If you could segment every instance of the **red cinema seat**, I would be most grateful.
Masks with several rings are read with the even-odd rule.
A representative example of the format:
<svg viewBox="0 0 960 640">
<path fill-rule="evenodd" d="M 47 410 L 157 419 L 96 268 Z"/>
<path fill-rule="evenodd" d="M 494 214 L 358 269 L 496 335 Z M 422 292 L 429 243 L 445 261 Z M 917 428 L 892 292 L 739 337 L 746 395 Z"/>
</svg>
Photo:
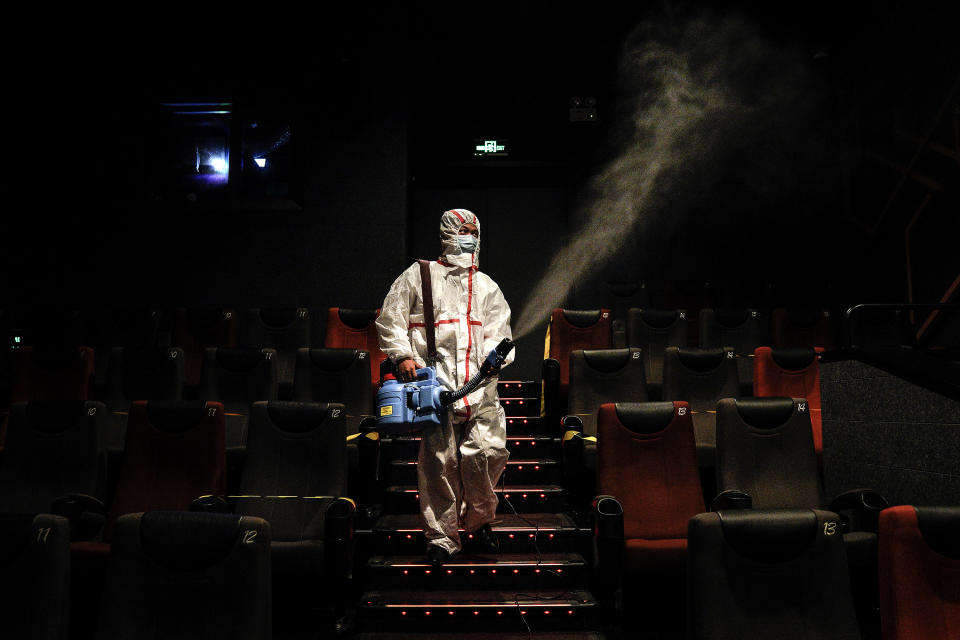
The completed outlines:
<svg viewBox="0 0 960 640">
<path fill-rule="evenodd" d="M 94 369 L 94 352 L 92 348 L 84 347 L 36 346 L 38 347 L 23 347 L 15 351 L 16 363 L 14 367 L 15 377 L 11 394 L 11 403 L 39 400 L 87 400 Z"/>
<path fill-rule="evenodd" d="M 960 507 L 916 507 L 905 505 L 885 509 L 879 515 L 879 559 L 880 615 L 884 640 L 920 640 L 957 637 L 960 632 Z"/>
<path fill-rule="evenodd" d="M 822 463 L 822 433 L 820 380 L 819 363 L 816 350 L 812 348 L 772 348 L 764 346 L 754 350 L 754 383 L 753 396 L 758 397 L 785 397 L 802 398 L 806 400 L 809 412 L 815 448 L 818 459 Z"/>
<path fill-rule="evenodd" d="M 780 307 L 773 310 L 771 316 L 771 328 L 772 346 L 779 347 L 819 347 L 823 349 L 831 349 L 835 347 L 835 333 L 830 314 L 828 310 L 789 309 Z"/>
<path fill-rule="evenodd" d="M 585 310 L 574 310 L 555 308 L 552 313 L 545 337 L 544 360 L 542 368 L 543 392 L 542 413 L 546 416 L 549 423 L 554 424 L 566 411 L 568 390 L 570 378 L 570 357 L 573 351 L 609 349 L 613 348 L 613 330 L 612 315 L 609 309 Z"/>
<path fill-rule="evenodd" d="M 371 383 L 374 393 L 379 385 L 381 363 L 386 359 L 386 355 L 381 351 L 375 322 L 381 309 L 347 309 L 336 307 L 329 308 L 324 343 L 324 348 L 342 348 L 365 350 L 370 354 L 371 360 L 370 365 Z"/>
</svg>

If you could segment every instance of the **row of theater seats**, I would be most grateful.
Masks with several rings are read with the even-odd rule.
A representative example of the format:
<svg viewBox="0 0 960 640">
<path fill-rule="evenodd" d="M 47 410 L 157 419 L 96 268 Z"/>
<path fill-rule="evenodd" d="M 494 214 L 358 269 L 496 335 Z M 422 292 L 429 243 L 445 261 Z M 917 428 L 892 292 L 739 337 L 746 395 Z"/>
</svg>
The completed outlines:
<svg viewBox="0 0 960 640">
<path fill-rule="evenodd" d="M 346 406 L 347 433 L 357 433 L 363 420 L 372 415 L 371 365 L 369 352 L 357 349 L 297 349 L 292 380 L 286 393 L 281 394 L 277 353 L 274 349 L 210 348 L 204 350 L 199 387 L 191 394 L 197 399 L 223 403 L 227 417 L 227 448 L 242 451 L 246 438 L 246 425 L 252 403 L 283 398 L 303 402 L 338 402 Z M 138 400 L 181 400 L 186 394 L 183 350 L 178 347 L 112 348 L 105 382 L 100 394 L 91 394 L 93 349 L 86 347 L 23 347 L 14 353 L 14 382 L 10 400 L 15 403 L 33 400 L 100 400 L 105 403 L 109 422 L 108 439 L 112 451 L 122 451 L 126 413 L 131 403 Z"/>
<path fill-rule="evenodd" d="M 649 618 L 665 611 L 682 612 L 685 592 L 689 638 L 845 638 L 876 637 L 878 605 L 885 639 L 950 638 L 960 622 L 960 544 L 960 508 L 889 507 L 882 496 L 863 488 L 827 500 L 821 484 L 810 429 L 810 415 L 802 399 L 774 398 L 723 399 L 717 406 L 717 494 L 706 513 L 696 457 L 694 427 L 687 402 L 609 403 L 599 407 L 596 480 L 599 496 L 593 501 L 599 592 L 637 605 L 640 615 Z"/>
<path fill-rule="evenodd" d="M 699 339 L 691 334 L 690 328 L 694 326 L 685 310 L 629 309 L 626 318 L 616 319 L 609 309 L 589 310 L 574 310 L 557 308 L 552 311 L 544 350 L 548 358 L 564 362 L 571 351 L 582 349 L 637 348 L 642 350 L 646 383 L 658 391 L 663 379 L 663 352 L 669 347 L 731 348 L 736 354 L 750 355 L 760 346 L 779 348 L 814 347 L 829 350 L 837 346 L 833 321 L 828 311 L 812 312 L 789 311 L 782 308 L 773 311 L 768 322 L 763 322 L 765 316 L 756 309 L 731 310 L 701 309 L 696 326 Z M 748 388 L 751 382 L 752 368 L 748 362 L 738 362 L 738 370 L 742 381 Z M 562 366 L 559 372 L 561 389 L 566 386 L 569 374 Z"/>
<path fill-rule="evenodd" d="M 849 578 L 840 520 L 836 513 L 812 509 L 765 511 L 720 511 L 695 515 L 687 523 L 689 566 L 685 573 L 688 637 L 697 639 L 752 638 L 857 640 L 861 637 Z M 114 547 L 101 603 L 97 638 L 153 637 L 269 638 L 272 624 L 271 557 L 275 552 L 270 524 L 258 517 L 174 512 L 152 512 L 125 515 L 116 522 Z M 953 638 L 960 618 L 957 596 L 960 585 L 956 564 L 960 559 L 960 508 L 898 506 L 879 513 L 880 616 L 884 640 L 920 640 Z M 69 522 L 60 516 L 0 517 L 0 540 L 5 578 L 0 584 L 0 607 L 5 637 L 66 639 L 70 604 L 70 557 Z"/>
<path fill-rule="evenodd" d="M 193 309 L 179 308 L 166 312 L 150 309 L 109 309 L 92 312 L 26 312 L 23 318 L 6 319 L 6 330 L 14 347 L 52 343 L 63 346 L 89 345 L 95 352 L 94 372 L 96 384 L 103 384 L 108 366 L 107 358 L 113 347 L 178 347 L 183 351 L 185 383 L 190 387 L 200 384 L 204 350 L 211 347 L 232 348 L 270 348 L 276 351 L 278 378 L 282 384 L 292 382 L 297 349 L 318 347 L 362 349 L 368 351 L 373 359 L 371 384 L 379 380 L 379 365 L 385 357 L 379 349 L 374 323 L 379 309 L 349 309 L 334 307 L 326 309 L 321 336 L 307 307 L 295 308 L 251 308 L 238 312 L 232 309 Z"/>
</svg>

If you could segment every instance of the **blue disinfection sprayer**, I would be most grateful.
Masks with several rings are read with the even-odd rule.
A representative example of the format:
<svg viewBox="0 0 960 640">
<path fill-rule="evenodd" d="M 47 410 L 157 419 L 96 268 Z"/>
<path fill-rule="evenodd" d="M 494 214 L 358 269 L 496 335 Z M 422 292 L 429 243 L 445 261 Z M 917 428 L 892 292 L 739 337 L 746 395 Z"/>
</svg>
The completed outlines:
<svg viewBox="0 0 960 640">
<path fill-rule="evenodd" d="M 404 435 L 419 431 L 428 426 L 441 424 L 443 412 L 447 406 L 466 396 L 480 385 L 484 379 L 498 372 L 515 344 L 508 338 L 504 338 L 488 355 L 475 375 L 457 391 L 445 390 L 433 367 L 425 367 L 416 371 L 416 380 L 408 383 L 390 379 L 383 383 L 377 394 L 377 428 L 381 435 Z"/>
</svg>

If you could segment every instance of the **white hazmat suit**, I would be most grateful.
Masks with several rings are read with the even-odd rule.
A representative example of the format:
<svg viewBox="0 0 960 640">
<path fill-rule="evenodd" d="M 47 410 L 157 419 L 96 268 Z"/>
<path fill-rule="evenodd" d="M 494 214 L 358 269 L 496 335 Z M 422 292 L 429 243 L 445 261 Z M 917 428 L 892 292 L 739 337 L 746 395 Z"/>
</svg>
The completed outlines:
<svg viewBox="0 0 960 640">
<path fill-rule="evenodd" d="M 411 356 L 419 364 L 435 364 L 438 376 L 458 389 L 476 374 L 487 354 L 505 337 L 511 337 L 510 308 L 496 283 L 478 269 L 479 240 L 473 253 L 462 252 L 458 240 L 459 228 L 468 222 L 480 227 L 475 215 L 464 208 L 443 212 L 440 225 L 442 256 L 430 264 L 437 356 L 436 363 L 428 362 L 420 265 L 415 263 L 405 270 L 392 285 L 383 303 L 377 325 L 380 347 L 394 363 Z M 418 461 L 418 477 L 420 508 L 428 543 L 441 546 L 452 555 L 461 549 L 458 527 L 471 533 L 494 520 L 499 500 L 494 491 L 507 462 L 505 415 L 498 398 L 495 377 L 490 379 L 451 407 L 441 425 L 423 429 Z M 513 360 L 511 351 L 504 366 Z"/>
</svg>

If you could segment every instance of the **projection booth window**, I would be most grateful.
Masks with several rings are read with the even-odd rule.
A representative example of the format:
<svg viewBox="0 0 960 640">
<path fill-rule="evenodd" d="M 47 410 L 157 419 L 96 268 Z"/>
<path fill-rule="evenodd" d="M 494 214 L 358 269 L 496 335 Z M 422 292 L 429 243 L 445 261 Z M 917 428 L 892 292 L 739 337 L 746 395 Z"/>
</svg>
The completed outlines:
<svg viewBox="0 0 960 640">
<path fill-rule="evenodd" d="M 236 199 L 246 202 L 287 199 L 291 197 L 291 126 L 289 118 L 245 113 L 232 102 L 166 102 L 161 104 L 153 131 L 149 165 L 150 177 L 154 198 L 169 204 L 197 202 L 215 202 Z"/>
</svg>

